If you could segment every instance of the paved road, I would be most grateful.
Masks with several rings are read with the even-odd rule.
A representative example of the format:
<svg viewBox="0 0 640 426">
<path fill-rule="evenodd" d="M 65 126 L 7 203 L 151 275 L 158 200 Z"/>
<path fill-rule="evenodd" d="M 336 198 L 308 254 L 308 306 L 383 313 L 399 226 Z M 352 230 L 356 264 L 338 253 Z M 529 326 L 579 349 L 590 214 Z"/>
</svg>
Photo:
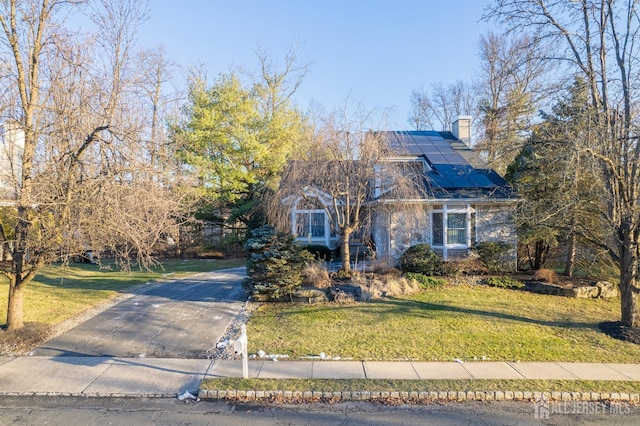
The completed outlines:
<svg viewBox="0 0 640 426">
<path fill-rule="evenodd" d="M 34 350 L 33 356 L 101 356 L 167 358 L 206 358 L 207 352 L 213 348 L 247 298 L 241 285 L 245 269 L 239 268 L 200 274 L 196 276 L 155 286 L 120 303 Z"/>
<path fill-rule="evenodd" d="M 270 405 L 242 404 L 203 401 L 197 402 L 163 398 L 159 399 L 128 398 L 124 399 L 100 398 L 30 397 L 7 397 L 0 399 L 0 425 L 28 425 L 41 424 L 66 426 L 72 424 L 103 425 L 218 425 L 241 426 L 252 425 L 267 426 L 290 425 L 386 425 L 440 425 L 444 426 L 463 425 L 553 425 L 562 426 L 587 424 L 598 425 L 637 425 L 640 421 L 640 411 L 633 409 L 623 413 L 596 412 L 585 409 L 576 413 L 572 411 L 572 406 L 567 406 L 564 414 L 552 413 L 547 420 L 536 419 L 534 415 L 534 404 L 506 402 L 474 402 L 439 404 L 390 406 L 360 402 L 329 404 Z"/>
</svg>

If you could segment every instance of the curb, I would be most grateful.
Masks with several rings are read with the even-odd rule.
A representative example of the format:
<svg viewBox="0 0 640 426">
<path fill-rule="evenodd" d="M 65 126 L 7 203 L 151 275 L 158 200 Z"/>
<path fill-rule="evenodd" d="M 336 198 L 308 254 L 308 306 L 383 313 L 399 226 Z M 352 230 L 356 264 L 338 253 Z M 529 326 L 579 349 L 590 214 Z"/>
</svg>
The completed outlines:
<svg viewBox="0 0 640 426">
<path fill-rule="evenodd" d="M 248 391 L 232 390 L 199 390 L 198 398 L 206 400 L 231 400 L 254 401 L 266 401 L 270 400 L 315 402 L 326 401 L 372 401 L 395 400 L 416 403 L 430 403 L 438 401 L 458 402 L 469 401 L 513 401 L 517 402 L 558 401 L 566 402 L 577 401 L 583 402 L 596 401 L 610 401 L 640 404 L 640 394 L 591 392 L 569 392 L 497 391 L 412 391 L 408 392 L 388 391 L 356 391 L 334 392 L 312 391 L 289 391 L 285 390 L 269 391 L 252 390 Z"/>
</svg>

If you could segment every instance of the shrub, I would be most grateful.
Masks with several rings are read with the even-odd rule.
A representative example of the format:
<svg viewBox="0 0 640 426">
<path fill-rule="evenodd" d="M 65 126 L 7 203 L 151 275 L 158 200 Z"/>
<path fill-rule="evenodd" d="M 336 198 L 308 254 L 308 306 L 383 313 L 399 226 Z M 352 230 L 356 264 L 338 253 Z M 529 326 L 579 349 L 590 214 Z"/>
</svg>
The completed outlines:
<svg viewBox="0 0 640 426">
<path fill-rule="evenodd" d="M 558 278 L 556 274 L 553 270 L 547 269 L 540 269 L 535 272 L 534 277 L 537 281 L 538 280 L 544 281 L 550 284 L 552 284 L 558 282 Z"/>
<path fill-rule="evenodd" d="M 304 266 L 313 259 L 310 253 L 304 250 L 295 243 L 293 236 L 282 233 L 276 233 L 273 227 L 267 225 L 252 231 L 245 245 L 248 255 L 248 277 L 243 284 L 244 288 L 257 298 L 263 300 L 276 299 L 291 295 L 301 286 L 303 277 L 301 273 Z"/>
<path fill-rule="evenodd" d="M 361 274 L 355 275 L 352 282 L 360 287 L 362 300 L 366 301 L 383 297 L 393 297 L 418 293 L 421 287 L 417 281 L 391 273 L 391 274 L 374 275 L 368 276 Z"/>
<path fill-rule="evenodd" d="M 504 276 L 497 276 L 495 277 L 489 277 L 483 280 L 483 284 L 493 287 L 512 289 L 519 289 L 524 287 L 524 284 L 520 281 L 516 279 L 510 277 Z"/>
<path fill-rule="evenodd" d="M 457 260 L 447 261 L 443 262 L 443 275 L 453 277 L 476 275 L 486 275 L 489 271 L 483 262 L 476 258 L 469 257 Z"/>
<path fill-rule="evenodd" d="M 333 258 L 332 252 L 333 251 L 326 246 L 322 245 L 307 245 L 302 248 L 310 253 L 314 256 L 316 260 L 321 260 L 328 261 Z"/>
<path fill-rule="evenodd" d="M 512 245 L 504 242 L 493 242 L 488 241 L 476 243 L 472 249 L 472 252 L 476 254 L 481 262 L 488 268 L 490 272 L 505 271 L 505 265 L 510 264 L 511 260 L 508 256 L 509 252 L 512 248 Z"/>
<path fill-rule="evenodd" d="M 324 265 L 316 263 L 305 265 L 302 271 L 303 281 L 303 285 L 319 288 L 326 288 L 330 287 L 332 283 L 327 267 Z"/>
<path fill-rule="evenodd" d="M 332 274 L 333 278 L 340 280 L 346 280 L 351 279 L 354 274 L 355 274 L 354 271 L 347 271 L 343 269 L 341 269 Z"/>
<path fill-rule="evenodd" d="M 419 273 L 410 272 L 405 275 L 408 280 L 412 281 L 416 281 L 423 289 L 427 289 L 432 288 L 444 286 L 447 282 L 441 278 L 435 278 Z"/>
<path fill-rule="evenodd" d="M 443 269 L 443 262 L 440 256 L 434 252 L 428 244 L 420 244 L 411 247 L 405 251 L 401 257 L 398 265 L 399 269 L 405 273 L 411 272 L 415 273 L 419 273 L 430 276 L 442 275 Z"/>
</svg>

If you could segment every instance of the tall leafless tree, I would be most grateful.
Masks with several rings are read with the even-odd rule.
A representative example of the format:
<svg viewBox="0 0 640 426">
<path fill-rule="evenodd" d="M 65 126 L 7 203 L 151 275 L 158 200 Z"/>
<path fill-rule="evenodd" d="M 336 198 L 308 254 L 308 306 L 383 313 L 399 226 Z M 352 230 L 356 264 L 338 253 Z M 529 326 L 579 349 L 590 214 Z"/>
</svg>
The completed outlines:
<svg viewBox="0 0 640 426">
<path fill-rule="evenodd" d="M 150 254 L 153 246 L 173 226 L 182 206 L 177 196 L 178 176 L 152 164 L 143 139 L 149 124 L 148 116 L 142 113 L 133 89 L 133 42 L 137 26 L 146 17 L 146 4 L 143 0 L 91 1 L 55 0 L 8 0 L 0 3 L 0 49 L 7 60 L 0 86 L 4 101 L 15 99 L 2 105 L 5 146 L 14 148 L 20 154 L 3 158 L 3 164 L 13 163 L 16 173 L 10 175 L 10 190 L 5 192 L 0 227 L 3 253 L 0 272 L 9 279 L 9 298 L 7 310 L 7 329 L 23 327 L 24 289 L 44 265 L 76 255 L 107 252 L 124 264 L 136 258 L 144 264 L 152 261 Z M 99 31 L 95 34 L 74 32 L 64 27 L 64 17 L 77 12 L 80 5 L 86 3 Z"/>
<path fill-rule="evenodd" d="M 351 115 L 344 111 L 334 112 L 322 120 L 313 137 L 314 154 L 309 160 L 291 162 L 282 177 L 280 187 L 271 201 L 270 220 L 286 231 L 290 230 L 292 209 L 301 200 L 308 201 L 318 208 L 324 208 L 333 232 L 340 238 L 343 271 L 351 273 L 350 252 L 351 235 L 360 231 L 366 239 L 370 228 L 372 216 L 371 201 L 387 196 L 394 199 L 418 199 L 421 195 L 421 186 L 417 175 L 419 171 L 408 163 L 396 162 L 383 133 L 369 131 L 365 124 L 371 123 L 375 112 L 359 110 Z M 414 203 L 401 203 L 398 208 L 420 208 Z"/>
<path fill-rule="evenodd" d="M 546 54 L 545 58 L 556 66 L 558 79 L 567 74 L 577 74 L 585 80 L 592 108 L 595 113 L 596 123 L 593 135 L 581 149 L 589 153 L 599 167 L 604 184 L 605 209 L 600 212 L 610 237 L 595 242 L 605 249 L 620 268 L 621 322 L 627 326 L 640 326 L 637 299 L 640 289 L 638 285 L 638 270 L 640 258 L 640 208 L 638 201 L 640 194 L 640 146 L 638 138 L 638 68 L 640 56 L 640 20 L 638 8 L 640 2 L 633 0 L 623 2 L 611 0 L 579 0 L 568 2 L 537 0 L 498 0 L 489 5 L 487 17 L 496 19 L 510 30 L 523 29 L 555 42 L 559 48 Z"/>
<path fill-rule="evenodd" d="M 412 113 L 408 121 L 416 130 L 435 130 L 450 131 L 452 123 L 458 116 L 465 115 L 469 115 L 473 116 L 477 108 L 476 101 L 476 97 L 472 86 L 458 79 L 455 83 L 449 85 L 445 85 L 441 83 L 434 83 L 431 88 L 430 92 L 423 87 L 412 91 L 411 100 Z"/>
<path fill-rule="evenodd" d="M 477 88 L 479 100 L 479 129 L 476 149 L 483 153 L 490 166 L 502 174 L 519 151 L 528 133 L 530 122 L 536 111 L 536 104 L 540 96 L 542 80 L 545 72 L 546 62 L 542 60 L 542 49 L 540 40 L 526 34 L 521 34 L 514 36 L 498 35 L 492 31 L 480 37 L 479 45 L 481 66 Z"/>
</svg>

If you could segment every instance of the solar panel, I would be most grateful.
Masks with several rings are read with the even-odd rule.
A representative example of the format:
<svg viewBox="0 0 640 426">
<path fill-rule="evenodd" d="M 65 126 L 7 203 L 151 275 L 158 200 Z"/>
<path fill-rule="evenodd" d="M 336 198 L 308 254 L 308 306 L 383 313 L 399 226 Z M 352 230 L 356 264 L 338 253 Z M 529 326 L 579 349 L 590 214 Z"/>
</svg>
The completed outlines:
<svg viewBox="0 0 640 426">
<path fill-rule="evenodd" d="M 432 166 L 432 170 L 425 174 L 425 183 L 431 192 L 437 191 L 454 192 L 473 190 L 492 190 L 505 183 L 494 171 L 474 168 L 451 144 L 454 140 L 447 140 L 444 136 L 449 138 L 454 137 L 447 132 L 425 131 L 401 131 L 397 132 L 384 132 L 389 144 L 390 149 L 399 155 L 424 156 Z M 458 147 L 458 149 L 467 148 L 465 144 Z"/>
</svg>

